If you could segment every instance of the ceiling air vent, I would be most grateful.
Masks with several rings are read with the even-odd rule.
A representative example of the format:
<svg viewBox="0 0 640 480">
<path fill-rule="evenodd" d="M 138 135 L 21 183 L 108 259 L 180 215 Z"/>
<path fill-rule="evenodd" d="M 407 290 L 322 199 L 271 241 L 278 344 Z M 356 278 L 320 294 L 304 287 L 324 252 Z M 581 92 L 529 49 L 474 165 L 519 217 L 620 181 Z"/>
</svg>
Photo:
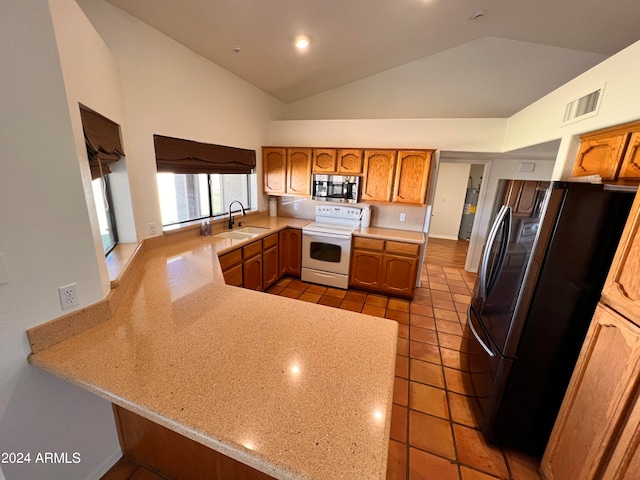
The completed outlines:
<svg viewBox="0 0 640 480">
<path fill-rule="evenodd" d="M 597 115 L 601 100 L 604 88 L 604 84 L 602 87 L 567 104 L 563 120 L 563 124 L 567 124 L 590 117 Z"/>
</svg>

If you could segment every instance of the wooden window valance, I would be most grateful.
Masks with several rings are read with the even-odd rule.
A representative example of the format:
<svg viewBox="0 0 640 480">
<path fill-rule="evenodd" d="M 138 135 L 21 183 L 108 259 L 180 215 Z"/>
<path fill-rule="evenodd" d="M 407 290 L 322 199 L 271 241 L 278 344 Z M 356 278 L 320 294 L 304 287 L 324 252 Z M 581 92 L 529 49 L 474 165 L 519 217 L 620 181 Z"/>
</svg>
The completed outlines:
<svg viewBox="0 0 640 480">
<path fill-rule="evenodd" d="M 204 143 L 164 136 L 154 135 L 154 142 L 157 168 L 157 172 L 167 172 L 179 174 L 197 174 L 201 173 L 212 174 L 251 174 L 256 166 L 256 152 L 252 150 Z"/>
<path fill-rule="evenodd" d="M 120 134 L 120 128 L 118 124 L 97 113 L 80 106 L 80 111 L 91 172 L 92 180 L 111 173 L 109 164 L 116 162 L 124 155 Z"/>
</svg>

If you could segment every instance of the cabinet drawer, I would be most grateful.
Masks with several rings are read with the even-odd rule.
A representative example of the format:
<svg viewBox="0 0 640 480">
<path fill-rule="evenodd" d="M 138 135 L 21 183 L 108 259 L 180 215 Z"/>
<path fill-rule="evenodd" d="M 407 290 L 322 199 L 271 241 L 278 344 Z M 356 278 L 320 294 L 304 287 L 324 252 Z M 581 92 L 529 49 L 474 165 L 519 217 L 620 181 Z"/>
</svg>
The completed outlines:
<svg viewBox="0 0 640 480">
<path fill-rule="evenodd" d="M 420 249 L 420 245 L 418 244 L 409 243 L 392 241 L 386 241 L 386 252 L 404 255 L 418 256 Z"/>
<path fill-rule="evenodd" d="M 242 262 L 242 253 L 240 249 L 237 249 L 223 255 L 219 256 L 219 261 L 223 272 L 229 269 L 235 265 Z"/>
<path fill-rule="evenodd" d="M 263 238 L 263 249 L 266 250 L 278 244 L 278 233 Z"/>
<path fill-rule="evenodd" d="M 353 237 L 353 247 L 358 248 L 371 250 L 384 251 L 384 240 L 363 237 L 359 237 L 355 236 L 357 237 Z"/>
<path fill-rule="evenodd" d="M 262 253 L 262 241 L 256 241 L 244 247 L 242 247 L 243 253 L 243 257 L 245 260 Z"/>
</svg>

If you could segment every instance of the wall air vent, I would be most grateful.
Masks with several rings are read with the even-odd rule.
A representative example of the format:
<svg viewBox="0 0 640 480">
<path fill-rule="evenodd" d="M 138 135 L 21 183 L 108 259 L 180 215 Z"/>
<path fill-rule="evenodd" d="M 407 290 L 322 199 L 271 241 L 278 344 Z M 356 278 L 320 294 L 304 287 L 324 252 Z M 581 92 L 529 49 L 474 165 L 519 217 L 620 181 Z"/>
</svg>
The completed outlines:
<svg viewBox="0 0 640 480">
<path fill-rule="evenodd" d="M 604 88 L 604 84 L 603 86 L 567 104 L 562 124 L 568 124 L 594 116 L 598 114 Z"/>
</svg>

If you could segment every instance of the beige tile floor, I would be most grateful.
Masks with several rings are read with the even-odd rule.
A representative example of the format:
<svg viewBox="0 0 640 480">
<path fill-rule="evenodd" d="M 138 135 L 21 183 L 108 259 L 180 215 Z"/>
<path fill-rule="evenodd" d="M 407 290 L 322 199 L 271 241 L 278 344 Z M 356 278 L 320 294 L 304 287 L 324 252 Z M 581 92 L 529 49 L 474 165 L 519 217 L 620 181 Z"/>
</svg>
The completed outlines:
<svg viewBox="0 0 640 480">
<path fill-rule="evenodd" d="M 305 283 L 297 279 L 285 278 L 269 289 L 269 293 L 392 319 L 400 323 L 389 450 L 387 480 L 489 480 L 493 479 L 516 480 L 539 480 L 537 460 L 487 444 L 477 427 L 473 414 L 475 400 L 465 395 L 464 384 L 468 369 L 467 344 L 463 331 L 466 319 L 466 309 L 476 276 L 461 269 L 436 265 L 426 265 L 421 274 L 422 286 L 418 288 L 412 301 L 403 300 L 354 290 L 342 290 Z"/>
</svg>

